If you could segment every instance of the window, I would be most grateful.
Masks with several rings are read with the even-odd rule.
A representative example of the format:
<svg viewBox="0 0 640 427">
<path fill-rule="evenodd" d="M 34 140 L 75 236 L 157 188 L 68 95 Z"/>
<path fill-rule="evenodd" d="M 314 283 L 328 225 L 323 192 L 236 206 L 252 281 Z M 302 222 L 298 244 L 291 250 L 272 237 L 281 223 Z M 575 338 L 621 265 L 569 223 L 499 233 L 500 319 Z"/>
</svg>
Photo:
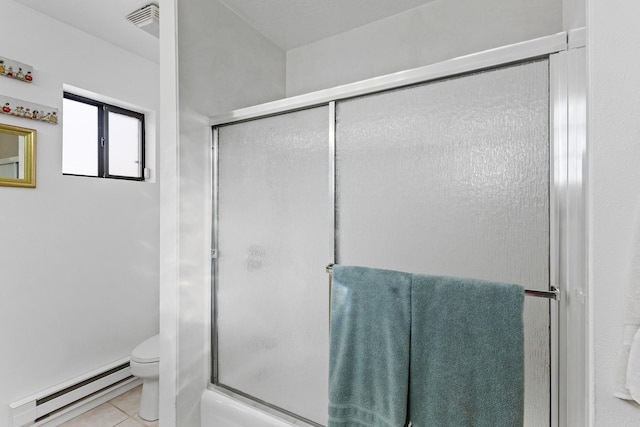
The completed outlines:
<svg viewBox="0 0 640 427">
<path fill-rule="evenodd" d="M 64 120 L 63 125 L 63 159 L 62 168 L 63 174 L 134 180 L 144 180 L 144 114 L 66 92 L 65 91 L 63 103 Z"/>
</svg>

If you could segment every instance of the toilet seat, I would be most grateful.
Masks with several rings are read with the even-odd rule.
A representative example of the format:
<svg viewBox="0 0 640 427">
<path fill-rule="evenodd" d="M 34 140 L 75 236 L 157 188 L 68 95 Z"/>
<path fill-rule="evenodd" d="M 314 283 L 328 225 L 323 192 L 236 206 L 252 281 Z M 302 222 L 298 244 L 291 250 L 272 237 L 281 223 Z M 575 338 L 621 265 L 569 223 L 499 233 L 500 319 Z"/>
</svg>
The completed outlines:
<svg viewBox="0 0 640 427">
<path fill-rule="evenodd" d="M 138 363 L 154 363 L 159 361 L 159 335 L 155 335 L 138 345 L 132 352 L 131 356 L 131 360 Z"/>
</svg>

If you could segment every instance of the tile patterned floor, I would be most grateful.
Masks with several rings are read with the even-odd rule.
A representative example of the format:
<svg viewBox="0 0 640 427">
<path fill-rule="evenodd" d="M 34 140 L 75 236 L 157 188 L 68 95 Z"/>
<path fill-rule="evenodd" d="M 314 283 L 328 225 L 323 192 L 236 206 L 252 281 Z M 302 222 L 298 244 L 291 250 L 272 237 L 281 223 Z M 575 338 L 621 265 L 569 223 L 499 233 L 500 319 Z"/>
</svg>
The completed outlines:
<svg viewBox="0 0 640 427">
<path fill-rule="evenodd" d="M 141 390 L 141 386 L 139 386 L 107 402 L 60 425 L 59 427 L 137 427 L 145 426 L 156 427 L 160 424 L 158 421 L 151 422 L 143 420 L 139 417 L 138 412 Z"/>
</svg>

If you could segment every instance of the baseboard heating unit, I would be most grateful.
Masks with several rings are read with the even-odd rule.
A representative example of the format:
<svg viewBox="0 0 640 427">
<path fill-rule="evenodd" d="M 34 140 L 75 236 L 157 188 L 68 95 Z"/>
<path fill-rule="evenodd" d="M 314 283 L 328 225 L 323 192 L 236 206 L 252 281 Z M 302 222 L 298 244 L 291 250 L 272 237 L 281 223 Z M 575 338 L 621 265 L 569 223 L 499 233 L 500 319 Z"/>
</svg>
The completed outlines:
<svg viewBox="0 0 640 427">
<path fill-rule="evenodd" d="M 141 381 L 131 375 L 129 364 L 129 358 L 127 357 L 81 376 L 16 402 L 10 404 L 10 417 L 12 421 L 12 427 L 41 426 L 52 426 L 65 421 L 82 412 L 100 404 L 137 385 Z"/>
</svg>

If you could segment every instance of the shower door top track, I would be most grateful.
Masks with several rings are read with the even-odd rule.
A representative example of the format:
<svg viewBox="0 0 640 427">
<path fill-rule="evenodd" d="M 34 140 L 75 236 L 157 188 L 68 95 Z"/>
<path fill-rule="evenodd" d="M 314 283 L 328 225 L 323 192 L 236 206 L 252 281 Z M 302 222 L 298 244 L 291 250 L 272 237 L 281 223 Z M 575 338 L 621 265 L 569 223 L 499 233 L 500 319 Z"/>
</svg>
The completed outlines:
<svg viewBox="0 0 640 427">
<path fill-rule="evenodd" d="M 429 65 L 318 91 L 244 108 L 221 114 L 211 116 L 209 124 L 215 126 L 234 123 L 277 114 L 288 111 L 313 107 L 335 101 L 429 81 L 497 67 L 522 61 L 545 57 L 557 52 L 566 51 L 568 47 L 568 36 L 566 32 L 556 34 L 460 57 Z"/>
</svg>

